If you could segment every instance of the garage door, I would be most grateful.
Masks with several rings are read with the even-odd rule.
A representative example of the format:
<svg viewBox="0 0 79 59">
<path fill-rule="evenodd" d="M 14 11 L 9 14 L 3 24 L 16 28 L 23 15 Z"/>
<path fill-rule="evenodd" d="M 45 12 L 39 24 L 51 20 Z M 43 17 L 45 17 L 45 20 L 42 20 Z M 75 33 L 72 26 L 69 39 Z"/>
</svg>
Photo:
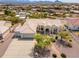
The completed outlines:
<svg viewBox="0 0 79 59">
<path fill-rule="evenodd" d="M 31 34 L 21 34 L 21 38 L 24 39 L 33 39 L 35 34 L 33 33 L 29 33 Z"/>
</svg>

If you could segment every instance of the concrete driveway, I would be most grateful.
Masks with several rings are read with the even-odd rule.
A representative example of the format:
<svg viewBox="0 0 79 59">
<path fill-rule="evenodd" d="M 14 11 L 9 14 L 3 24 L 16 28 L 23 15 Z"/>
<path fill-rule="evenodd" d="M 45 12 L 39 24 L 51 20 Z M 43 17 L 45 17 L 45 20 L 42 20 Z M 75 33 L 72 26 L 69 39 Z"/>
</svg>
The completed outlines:
<svg viewBox="0 0 79 59">
<path fill-rule="evenodd" d="M 13 39 L 12 43 L 11 43 L 3 57 L 4 58 L 31 58 L 32 56 L 31 57 L 33 46 L 34 48 L 34 41 L 32 40 L 28 41 L 30 40 L 23 40 Z"/>
</svg>

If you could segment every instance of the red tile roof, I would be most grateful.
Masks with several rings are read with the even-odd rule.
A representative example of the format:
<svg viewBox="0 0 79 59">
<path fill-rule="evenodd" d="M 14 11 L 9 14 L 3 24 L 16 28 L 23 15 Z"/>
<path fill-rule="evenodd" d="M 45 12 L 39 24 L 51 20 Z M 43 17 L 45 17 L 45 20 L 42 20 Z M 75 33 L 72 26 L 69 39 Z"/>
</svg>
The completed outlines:
<svg viewBox="0 0 79 59">
<path fill-rule="evenodd" d="M 79 19 L 77 18 L 68 18 L 70 19 L 66 19 L 69 24 L 75 25 L 79 25 Z"/>
</svg>

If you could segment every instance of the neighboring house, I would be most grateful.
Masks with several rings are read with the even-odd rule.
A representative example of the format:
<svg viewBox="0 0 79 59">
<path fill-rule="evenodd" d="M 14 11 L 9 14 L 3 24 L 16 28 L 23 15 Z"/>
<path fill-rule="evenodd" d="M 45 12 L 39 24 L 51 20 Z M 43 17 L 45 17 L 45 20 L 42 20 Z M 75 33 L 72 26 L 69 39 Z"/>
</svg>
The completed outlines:
<svg viewBox="0 0 79 59">
<path fill-rule="evenodd" d="M 75 25 L 70 25 L 72 26 L 68 26 L 68 29 L 74 31 L 79 31 L 79 26 Z"/>
<path fill-rule="evenodd" d="M 32 7 L 32 11 L 37 11 L 37 9 L 33 8 Z"/>
<path fill-rule="evenodd" d="M 16 17 L 19 17 L 20 19 L 24 19 L 25 21 L 26 17 L 26 12 L 20 11 L 22 12 L 17 12 L 16 15 Z"/>
<path fill-rule="evenodd" d="M 0 16 L 4 15 L 4 11 L 0 11 Z"/>
<path fill-rule="evenodd" d="M 75 31 L 79 31 L 79 19 L 75 18 L 70 18 L 65 20 L 67 20 L 67 25 L 69 30 Z"/>
<path fill-rule="evenodd" d="M 71 10 L 69 11 L 75 14 L 79 14 L 79 11 L 77 10 Z"/>
<path fill-rule="evenodd" d="M 0 39 L 3 38 L 4 38 L 8 35 L 11 25 L 11 23 L 7 21 L 0 21 Z M 9 24 L 10 24 L 10 25 L 9 26 Z"/>
</svg>

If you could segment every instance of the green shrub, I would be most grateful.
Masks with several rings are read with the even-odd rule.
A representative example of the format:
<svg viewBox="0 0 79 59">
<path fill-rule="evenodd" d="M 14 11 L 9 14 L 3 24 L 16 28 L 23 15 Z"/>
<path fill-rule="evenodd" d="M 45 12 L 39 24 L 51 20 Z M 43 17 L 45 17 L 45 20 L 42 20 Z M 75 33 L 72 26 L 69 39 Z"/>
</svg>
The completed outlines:
<svg viewBox="0 0 79 59">
<path fill-rule="evenodd" d="M 69 42 L 72 42 L 72 40 L 69 40 Z"/>
<path fill-rule="evenodd" d="M 54 40 L 52 40 L 52 42 L 57 42 Z"/>
<path fill-rule="evenodd" d="M 57 58 L 57 55 L 56 54 L 52 54 L 52 57 Z"/>
<path fill-rule="evenodd" d="M 66 58 L 66 55 L 63 53 L 61 53 L 61 57 L 64 58 Z"/>
<path fill-rule="evenodd" d="M 73 46 L 69 43 L 66 45 L 71 48 Z"/>
</svg>

